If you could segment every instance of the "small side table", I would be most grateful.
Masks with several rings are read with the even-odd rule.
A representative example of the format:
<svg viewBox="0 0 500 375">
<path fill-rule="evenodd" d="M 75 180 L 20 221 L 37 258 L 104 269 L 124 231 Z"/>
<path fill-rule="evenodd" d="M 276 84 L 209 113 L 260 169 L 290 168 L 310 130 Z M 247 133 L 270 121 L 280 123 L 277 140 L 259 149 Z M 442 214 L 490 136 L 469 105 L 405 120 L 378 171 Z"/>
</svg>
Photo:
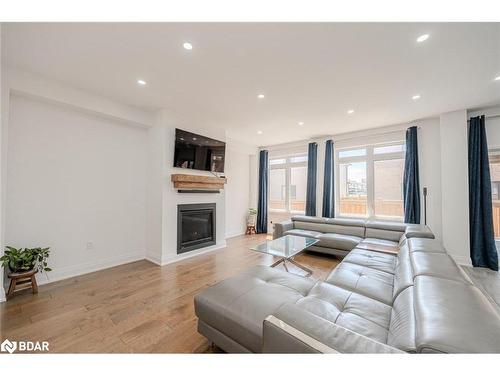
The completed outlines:
<svg viewBox="0 0 500 375">
<path fill-rule="evenodd" d="M 17 291 L 31 288 L 33 294 L 38 293 L 38 287 L 35 276 L 39 269 L 35 269 L 26 272 L 22 272 L 12 273 L 7 276 L 11 279 L 7 295 L 7 298 L 9 298 Z"/>
</svg>

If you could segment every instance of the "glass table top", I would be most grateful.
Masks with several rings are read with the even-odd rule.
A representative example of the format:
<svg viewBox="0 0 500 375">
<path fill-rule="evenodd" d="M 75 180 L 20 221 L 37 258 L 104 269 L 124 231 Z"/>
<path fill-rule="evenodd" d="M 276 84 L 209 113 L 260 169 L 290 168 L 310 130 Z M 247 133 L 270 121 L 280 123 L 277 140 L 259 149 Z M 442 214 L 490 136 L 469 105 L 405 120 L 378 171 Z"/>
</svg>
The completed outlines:
<svg viewBox="0 0 500 375">
<path fill-rule="evenodd" d="M 320 240 L 304 237 L 291 235 L 287 235 L 274 240 L 265 241 L 266 242 L 250 248 L 252 250 L 268 254 L 285 258 L 291 258 L 310 246 L 312 246 Z"/>
</svg>

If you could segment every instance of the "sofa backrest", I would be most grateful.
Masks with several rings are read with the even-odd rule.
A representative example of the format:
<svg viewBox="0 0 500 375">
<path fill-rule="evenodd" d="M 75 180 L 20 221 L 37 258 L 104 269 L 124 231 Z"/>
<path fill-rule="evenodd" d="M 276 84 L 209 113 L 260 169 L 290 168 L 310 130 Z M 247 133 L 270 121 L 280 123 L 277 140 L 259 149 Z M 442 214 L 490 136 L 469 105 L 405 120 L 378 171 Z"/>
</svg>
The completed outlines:
<svg viewBox="0 0 500 375">
<path fill-rule="evenodd" d="M 401 247 L 397 260 L 394 279 L 393 304 L 387 344 L 409 352 L 500 352 L 500 315 L 478 288 L 474 286 L 467 276 L 448 254 L 439 241 L 431 239 L 409 238 Z"/>
<path fill-rule="evenodd" d="M 401 222 L 378 221 L 374 220 L 367 220 L 365 224 L 366 229 L 365 234 L 365 238 L 376 238 L 394 241 L 399 241 L 401 237 L 405 232 L 407 225 Z"/>
<path fill-rule="evenodd" d="M 355 236 L 363 238 L 365 233 L 365 221 L 361 219 L 350 219 L 330 218 L 326 218 L 302 216 L 293 216 L 292 220 L 296 229 L 311 230 L 326 233 L 334 233 Z"/>
<path fill-rule="evenodd" d="M 435 238 L 432 232 L 426 225 L 409 224 L 393 221 L 386 221 L 370 220 L 350 218 L 325 218 L 300 215 L 296 215 L 291 218 L 294 229 L 298 229 L 316 231 L 324 233 L 334 233 L 355 236 L 362 238 L 373 238 L 389 240 L 403 243 L 408 238 L 420 237 L 425 238 Z"/>
</svg>

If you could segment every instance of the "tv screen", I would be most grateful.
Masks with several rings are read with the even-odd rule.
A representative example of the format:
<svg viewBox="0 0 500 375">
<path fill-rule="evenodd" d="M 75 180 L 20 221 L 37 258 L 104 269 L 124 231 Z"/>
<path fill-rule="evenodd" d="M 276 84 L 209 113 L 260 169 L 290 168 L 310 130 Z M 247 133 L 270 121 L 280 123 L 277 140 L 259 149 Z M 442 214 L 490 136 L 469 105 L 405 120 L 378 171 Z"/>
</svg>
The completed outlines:
<svg viewBox="0 0 500 375">
<path fill-rule="evenodd" d="M 176 129 L 175 151 L 174 158 L 174 167 L 207 171 L 218 172 L 224 172 L 225 151 L 225 142 L 220 141 L 185 131 L 180 129 Z"/>
</svg>

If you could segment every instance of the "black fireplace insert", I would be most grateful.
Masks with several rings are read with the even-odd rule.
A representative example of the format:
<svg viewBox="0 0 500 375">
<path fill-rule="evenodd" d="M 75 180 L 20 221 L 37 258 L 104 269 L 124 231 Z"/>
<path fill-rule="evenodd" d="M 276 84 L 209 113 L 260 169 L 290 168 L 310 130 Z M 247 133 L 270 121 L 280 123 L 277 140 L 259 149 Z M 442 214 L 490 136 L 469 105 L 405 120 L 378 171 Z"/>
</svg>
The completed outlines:
<svg viewBox="0 0 500 375">
<path fill-rule="evenodd" d="M 207 203 L 205 204 L 186 204 L 178 205 L 177 242 L 177 253 L 179 254 L 216 244 L 216 203 Z"/>
</svg>

